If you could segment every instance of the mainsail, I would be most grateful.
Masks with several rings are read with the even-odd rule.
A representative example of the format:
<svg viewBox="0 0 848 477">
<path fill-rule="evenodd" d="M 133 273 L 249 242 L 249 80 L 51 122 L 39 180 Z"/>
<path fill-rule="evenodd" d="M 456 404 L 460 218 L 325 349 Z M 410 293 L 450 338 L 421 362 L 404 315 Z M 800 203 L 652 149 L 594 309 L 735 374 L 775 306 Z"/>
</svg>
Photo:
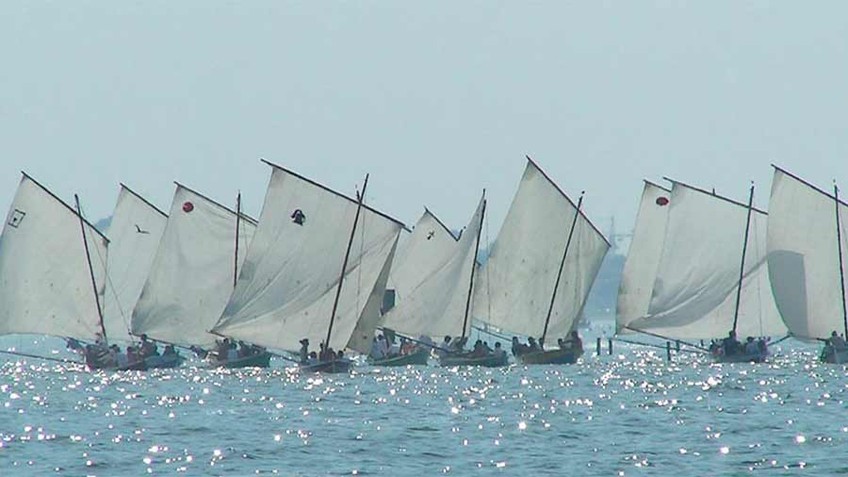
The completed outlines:
<svg viewBox="0 0 848 477">
<path fill-rule="evenodd" d="M 840 249 L 843 256 L 848 251 L 848 239 L 845 232 L 848 219 L 848 204 L 836 200 L 835 196 L 823 191 L 782 169 L 775 167 L 770 200 L 770 215 L 768 227 L 768 263 L 774 298 L 785 323 L 793 336 L 803 339 L 828 338 L 833 331 L 845 332 L 843 302 L 845 295 L 840 274 L 839 261 Z M 837 233 L 837 213 L 841 232 Z"/>
<path fill-rule="evenodd" d="M 509 332 L 530 336 L 541 336 L 547 316 L 550 309 L 549 336 L 563 336 L 576 327 L 587 297 L 609 245 L 605 238 L 557 185 L 553 183 L 535 163 L 529 159 L 516 194 L 491 252 L 479 275 L 474 297 L 474 316 L 483 322 Z M 560 274 L 560 266 L 569 235 L 573 236 Z M 558 290 L 553 293 L 559 276 Z"/>
<path fill-rule="evenodd" d="M 274 349 L 297 350 L 301 339 L 307 338 L 315 345 L 325 340 L 345 254 L 358 205 L 357 201 L 269 162 L 272 171 L 257 231 L 241 270 L 235 290 L 213 330 L 216 333 Z M 373 336 L 399 235 L 403 224 L 373 209 L 362 206 L 347 267 L 343 272 L 343 284 L 329 344 L 334 349 L 350 348 L 366 352 Z"/>
<path fill-rule="evenodd" d="M 679 339 L 700 339 L 725 337 L 733 327 L 746 225 L 748 221 L 748 206 L 715 194 L 673 181 L 664 241 L 647 315 L 628 324 L 631 329 Z M 743 276 L 739 298 L 737 334 L 741 337 L 779 335 L 786 332 L 773 300 L 766 262 L 766 213 L 752 208 Z"/>
<path fill-rule="evenodd" d="M 233 288 L 234 260 L 237 239 L 239 250 L 245 250 L 254 234 L 257 222 L 241 214 L 240 226 L 236 235 L 237 216 L 235 212 L 181 185 L 177 185 L 168 220 L 148 277 L 132 315 L 132 333 L 136 335 L 146 334 L 151 338 L 182 345 L 212 346 L 216 337 L 208 332 L 223 309 Z M 237 258 L 244 261 L 243 255 Z"/>
<path fill-rule="evenodd" d="M 101 329 L 98 305 L 92 282 L 92 274 L 98 293 L 102 298 L 108 240 L 86 221 L 81 230 L 79 214 L 25 173 L 19 185 L 0 237 L 0 334 L 40 334 L 89 340 L 94 340 Z M 92 260 L 90 272 L 83 240 L 83 234 L 88 244 Z"/>
<path fill-rule="evenodd" d="M 457 239 L 449 229 L 429 210 L 425 210 L 406 240 L 399 244 L 396 257 L 393 263 L 387 287 L 395 291 L 395 298 L 397 302 L 403 301 L 414 289 L 453 254 L 457 244 Z"/>
<path fill-rule="evenodd" d="M 167 215 L 127 187 L 122 183 L 118 198 L 107 233 L 110 239 L 109 253 L 106 268 L 107 276 L 104 300 L 104 325 L 110 340 L 118 340 L 129 341 L 130 317 L 150 271 L 161 238 L 167 222 Z"/>
<path fill-rule="evenodd" d="M 637 215 L 635 227 L 621 276 L 616 312 L 616 334 L 632 332 L 628 327 L 631 322 L 646 315 L 649 307 L 654 282 L 662 253 L 669 207 L 670 190 L 650 182 L 645 181 L 640 207 Z"/>
<path fill-rule="evenodd" d="M 389 311 L 384 318 L 384 326 L 410 336 L 426 335 L 437 338 L 448 336 L 456 337 L 467 335 L 470 323 L 466 323 L 465 316 L 469 291 L 474 271 L 476 253 L 485 205 L 485 198 L 481 198 L 477 208 L 458 242 L 454 243 L 450 254 L 442 253 L 432 256 L 432 261 L 426 267 L 421 269 L 417 285 L 404 296 L 396 307 Z"/>
</svg>

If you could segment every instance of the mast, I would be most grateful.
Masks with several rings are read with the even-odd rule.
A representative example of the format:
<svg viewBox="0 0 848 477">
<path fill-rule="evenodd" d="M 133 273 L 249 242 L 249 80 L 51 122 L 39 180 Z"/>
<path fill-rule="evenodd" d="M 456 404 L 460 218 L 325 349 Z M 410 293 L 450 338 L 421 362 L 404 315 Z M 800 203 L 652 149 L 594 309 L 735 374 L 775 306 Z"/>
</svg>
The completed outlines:
<svg viewBox="0 0 848 477">
<path fill-rule="evenodd" d="M 236 210 L 235 240 L 234 266 L 233 287 L 235 288 L 237 284 L 238 274 L 238 263 L 239 241 L 240 224 L 241 206 L 241 194 L 239 190 L 237 197 Z"/>
<path fill-rule="evenodd" d="M 330 340 L 335 317 L 345 274 L 353 241 L 355 237 L 355 233 L 363 203 L 368 181 L 369 175 L 366 174 L 361 194 L 358 194 L 357 208 L 353 225 L 351 231 L 338 283 L 325 342 L 325 349 L 330 348 Z"/>
<path fill-rule="evenodd" d="M 84 248 L 85 250 L 88 267 L 98 313 L 99 323 L 103 339 L 103 343 L 107 343 L 108 341 L 101 307 L 95 278 L 88 244 L 86 239 L 85 228 L 85 223 L 81 211 L 79 199 L 77 194 L 74 195 L 77 213 L 80 223 Z"/>
<path fill-rule="evenodd" d="M 475 244 L 474 253 L 474 258 L 471 267 L 471 275 L 466 303 L 465 312 L 463 321 L 462 334 L 460 339 L 465 340 L 467 325 L 471 302 L 476 267 L 479 248 L 480 235 L 481 235 L 483 220 L 485 216 L 486 203 L 485 196 L 485 188 L 483 194 L 483 203 L 478 231 Z"/>
<path fill-rule="evenodd" d="M 838 259 L 841 288 L 840 292 L 843 316 L 843 321 L 845 336 L 848 336 L 848 309 L 846 308 L 845 287 L 845 281 L 843 265 L 843 258 L 841 240 L 841 228 L 839 210 L 839 206 L 838 187 L 834 180 L 834 193 L 835 203 L 836 223 L 837 237 Z"/>
<path fill-rule="evenodd" d="M 744 275 L 745 260 L 746 256 L 749 233 L 752 211 L 754 192 L 754 184 L 752 180 L 747 208 L 747 213 L 746 226 L 740 266 L 739 278 L 737 286 L 736 301 L 735 305 L 733 326 L 732 330 L 735 332 L 737 328 L 739 310 L 741 298 L 741 292 Z"/>
<path fill-rule="evenodd" d="M 581 191 L 581 194 L 579 198 L 565 247 L 563 253 L 555 283 L 546 317 L 542 335 L 540 339 L 542 342 L 542 348 L 546 336 L 560 281 L 572 239 L 577 220 L 580 214 L 585 191 Z"/>
</svg>

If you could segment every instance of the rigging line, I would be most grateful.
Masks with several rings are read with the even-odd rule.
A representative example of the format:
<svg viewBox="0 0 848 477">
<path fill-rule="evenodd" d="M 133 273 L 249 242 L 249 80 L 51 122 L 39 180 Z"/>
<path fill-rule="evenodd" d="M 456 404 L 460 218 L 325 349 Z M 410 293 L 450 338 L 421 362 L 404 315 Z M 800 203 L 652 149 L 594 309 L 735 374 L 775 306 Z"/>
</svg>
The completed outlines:
<svg viewBox="0 0 848 477">
<path fill-rule="evenodd" d="M 489 323 L 491 319 L 491 295 L 490 291 L 491 285 L 490 273 L 488 264 L 491 257 L 492 250 L 489 232 L 489 218 L 488 214 L 485 218 L 486 242 L 487 250 L 485 270 L 486 274 L 486 299 L 487 309 L 486 322 Z"/>
<path fill-rule="evenodd" d="M 740 267 L 739 280 L 737 286 L 736 301 L 732 331 L 736 332 L 737 328 L 739 311 L 741 296 L 742 282 L 744 278 L 745 261 L 746 257 L 753 205 L 754 191 L 754 184 L 752 180 L 750 190 L 749 201 L 748 201 L 746 222 Z"/>
<path fill-rule="evenodd" d="M 845 336 L 848 336 L 848 308 L 846 308 L 845 288 L 844 265 L 842 246 L 842 229 L 840 219 L 839 207 L 840 203 L 838 194 L 839 190 L 835 180 L 834 183 L 834 195 L 837 236 L 838 260 L 841 287 L 840 292 L 841 301 L 843 316 L 843 321 Z"/>
<path fill-rule="evenodd" d="M 679 342 L 682 344 L 698 349 L 705 351 L 710 351 L 706 348 L 698 345 L 687 341 L 673 338 L 655 333 L 651 332 L 630 327 L 631 326 L 625 326 L 626 329 L 634 332 L 658 338 L 669 341 Z"/>
<path fill-rule="evenodd" d="M 77 212 L 80 222 L 82 238 L 90 276 L 96 305 L 98 313 L 99 323 L 104 343 L 108 343 L 108 339 L 105 328 L 103 318 L 103 311 L 101 307 L 99 294 L 93 267 L 91 260 L 91 256 L 85 226 L 85 221 L 82 214 L 80 206 L 80 202 L 77 194 L 74 195 Z"/>
<path fill-rule="evenodd" d="M 654 344 L 639 342 L 617 337 L 612 339 L 616 341 L 634 345 L 666 350 L 666 346 Z M 684 352 L 696 354 L 709 354 L 709 353 L 700 349 L 682 349 L 678 352 Z"/>
</svg>

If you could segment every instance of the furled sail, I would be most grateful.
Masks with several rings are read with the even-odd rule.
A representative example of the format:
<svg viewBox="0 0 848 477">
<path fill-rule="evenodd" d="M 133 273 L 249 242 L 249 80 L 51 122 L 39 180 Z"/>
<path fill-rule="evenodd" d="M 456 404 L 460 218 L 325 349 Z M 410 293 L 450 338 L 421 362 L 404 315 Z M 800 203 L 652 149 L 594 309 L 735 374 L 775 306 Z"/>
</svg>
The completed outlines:
<svg viewBox="0 0 848 477">
<path fill-rule="evenodd" d="M 677 182 L 673 182 L 662 254 L 654 282 L 652 295 L 647 315 L 630 323 L 630 328 L 679 339 L 723 338 L 733 327 L 737 291 L 748 212 L 747 205 Z M 767 213 L 752 209 L 739 306 L 737 333 L 740 337 L 778 335 L 786 332 L 773 300 L 766 262 L 766 242 Z"/>
<path fill-rule="evenodd" d="M 131 315 L 150 271 L 158 246 L 167 222 L 167 215 L 127 187 L 122 184 L 107 234 L 110 239 L 109 253 L 106 267 L 107 275 L 104 302 L 104 325 L 110 340 L 131 340 L 129 333 Z"/>
<path fill-rule="evenodd" d="M 424 274 L 419 279 L 417 285 L 409 290 L 396 307 L 389 311 L 384 317 L 384 326 L 410 336 L 427 335 L 436 338 L 447 336 L 457 337 L 468 334 L 468 329 L 463 330 L 463 324 L 470 327 L 470 318 L 466 324 L 465 315 L 474 266 L 479 235 L 485 208 L 485 198 L 481 198 L 477 208 L 462 236 L 453 246 L 453 251 L 449 255 L 440 257 L 434 255 L 433 260 L 439 260 L 428 265 L 429 270 L 423 269 Z"/>
<path fill-rule="evenodd" d="M 397 254 L 392 266 L 388 287 L 395 291 L 395 298 L 397 302 L 401 301 L 436 269 L 440 266 L 453 254 L 457 244 L 457 239 L 449 229 L 433 214 L 426 209 L 407 238 L 399 245 Z"/>
<path fill-rule="evenodd" d="M 832 331 L 844 332 L 842 301 L 845 293 L 840 279 L 839 256 L 841 247 L 844 268 L 848 243 L 845 226 L 848 221 L 848 204 L 841 201 L 837 204 L 834 196 L 819 189 L 780 168 L 775 167 L 770 200 L 770 212 L 768 228 L 768 263 L 774 299 L 785 323 L 793 336 L 804 339 L 829 337 Z M 839 216 L 841 243 L 837 238 L 837 209 Z"/>
<path fill-rule="evenodd" d="M 308 338 L 314 347 L 326 339 L 335 296 L 358 205 L 357 201 L 269 162 L 272 170 L 258 229 L 241 271 L 236 288 L 213 331 L 217 333 L 274 349 L 297 350 L 301 339 Z M 336 349 L 351 348 L 366 352 L 372 338 L 397 242 L 403 224 L 363 205 L 354 235 L 329 345 Z"/>
<path fill-rule="evenodd" d="M 93 341 L 101 330 L 100 315 L 85 250 L 83 231 L 90 251 L 94 280 L 97 285 L 97 293 L 102 299 L 108 240 L 86 221 L 81 229 L 79 214 L 30 177 L 24 173 L 11 206 L 0 239 L 0 334 L 40 334 L 89 340 Z"/>
<path fill-rule="evenodd" d="M 549 307 L 552 311 L 547 335 L 554 337 L 562 336 L 575 328 L 590 290 L 609 245 L 604 237 L 566 195 L 529 159 L 517 191 L 489 257 L 482 269 L 475 287 L 474 316 L 479 320 L 508 332 L 539 337 L 543 331 Z M 551 301 L 572 223 L 576 223 L 552 309 Z"/>
<path fill-rule="evenodd" d="M 208 332 L 224 308 L 233 289 L 237 216 L 235 212 L 181 185 L 177 185 L 168 220 L 148 277 L 132 315 L 132 332 L 136 335 L 146 334 L 151 338 L 182 345 L 212 346 L 216 337 Z M 244 262 L 244 253 L 254 234 L 256 222 L 242 214 L 239 221 L 238 238 L 239 262 Z"/>
<path fill-rule="evenodd" d="M 640 207 L 637 214 L 636 223 L 621 277 L 616 312 L 616 333 L 633 332 L 626 327 L 633 321 L 646 315 L 649 307 L 653 286 L 662 252 L 668 214 L 670 190 L 649 182 L 645 181 Z"/>
</svg>

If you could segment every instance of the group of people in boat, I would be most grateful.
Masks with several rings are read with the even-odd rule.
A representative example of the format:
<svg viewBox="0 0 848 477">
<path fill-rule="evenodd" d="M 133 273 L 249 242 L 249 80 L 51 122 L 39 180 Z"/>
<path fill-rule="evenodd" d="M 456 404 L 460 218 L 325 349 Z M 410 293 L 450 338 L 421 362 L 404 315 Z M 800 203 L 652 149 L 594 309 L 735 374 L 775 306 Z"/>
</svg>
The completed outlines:
<svg viewBox="0 0 848 477">
<path fill-rule="evenodd" d="M 829 338 L 825 341 L 825 345 L 822 351 L 821 356 L 822 360 L 833 362 L 837 362 L 833 357 L 848 350 L 848 344 L 843 336 L 840 335 L 834 330 Z"/>
<path fill-rule="evenodd" d="M 305 338 L 300 340 L 301 346 L 299 352 L 299 363 L 303 365 L 312 365 L 324 362 L 343 360 L 345 357 L 343 350 L 335 351 L 330 347 L 326 346 L 323 342 L 319 343 L 319 351 L 309 351 L 309 340 Z"/>
<path fill-rule="evenodd" d="M 231 363 L 265 353 L 266 348 L 256 345 L 247 343 L 243 341 L 233 341 L 228 338 L 224 338 L 220 340 L 216 340 L 216 344 L 214 352 L 214 358 L 219 363 Z"/>
<path fill-rule="evenodd" d="M 412 340 L 402 336 L 398 340 L 392 339 L 395 337 L 388 337 L 384 334 L 380 334 L 372 339 L 371 349 L 368 356 L 373 360 L 380 360 L 410 355 L 419 351 L 422 346 L 430 345 L 432 347 L 432 339 L 426 336 L 419 337 L 420 345 Z"/>
<path fill-rule="evenodd" d="M 506 352 L 502 347 L 500 342 L 495 342 L 494 347 L 490 346 L 487 341 L 480 340 L 476 340 L 471 350 L 466 350 L 465 347 L 468 341 L 468 337 L 462 337 L 454 340 L 451 336 L 445 336 L 440 347 L 437 348 L 436 352 L 439 357 L 445 357 L 451 355 L 469 358 L 480 358 L 495 357 L 500 358 L 504 356 Z"/>
<path fill-rule="evenodd" d="M 157 344 L 148 338 L 147 334 L 142 334 L 138 344 L 128 345 L 125 350 L 116 344 L 109 345 L 102 339 L 102 335 L 98 334 L 95 342 L 83 345 L 80 341 L 72 338 L 66 340 L 68 348 L 82 353 L 87 364 L 96 368 L 115 368 L 119 369 L 138 368 L 144 368 L 147 358 L 160 356 Z M 163 350 L 161 356 L 176 356 L 177 353 L 173 345 L 167 344 Z"/>
<path fill-rule="evenodd" d="M 511 350 L 514 356 L 518 357 L 525 354 L 544 351 L 544 339 L 540 337 L 537 341 L 534 337 L 528 337 L 528 344 L 522 344 L 517 336 L 512 337 L 512 346 Z M 558 338 L 557 343 L 559 349 L 564 350 L 572 350 L 578 354 L 582 354 L 583 350 L 583 342 L 576 330 L 571 332 L 567 338 Z"/>
<path fill-rule="evenodd" d="M 749 336 L 744 343 L 737 340 L 737 335 L 734 329 L 728 333 L 728 337 L 721 340 L 713 340 L 710 345 L 709 349 L 712 354 L 716 356 L 733 357 L 733 356 L 760 357 L 764 357 L 768 355 L 768 343 L 765 337 L 756 338 Z"/>
</svg>

